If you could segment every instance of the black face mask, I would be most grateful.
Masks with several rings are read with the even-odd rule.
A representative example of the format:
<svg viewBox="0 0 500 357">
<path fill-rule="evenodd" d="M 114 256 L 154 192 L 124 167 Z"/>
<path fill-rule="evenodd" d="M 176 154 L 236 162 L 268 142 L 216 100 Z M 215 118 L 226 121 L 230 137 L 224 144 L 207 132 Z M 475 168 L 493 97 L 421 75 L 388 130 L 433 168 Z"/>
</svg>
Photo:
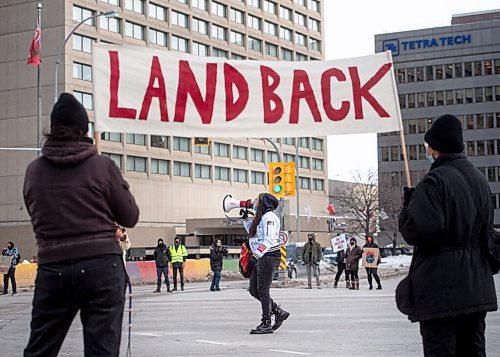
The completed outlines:
<svg viewBox="0 0 500 357">
<path fill-rule="evenodd" d="M 7 246 L 9 250 L 11 250 L 15 247 L 13 245 L 9 245 Z"/>
</svg>

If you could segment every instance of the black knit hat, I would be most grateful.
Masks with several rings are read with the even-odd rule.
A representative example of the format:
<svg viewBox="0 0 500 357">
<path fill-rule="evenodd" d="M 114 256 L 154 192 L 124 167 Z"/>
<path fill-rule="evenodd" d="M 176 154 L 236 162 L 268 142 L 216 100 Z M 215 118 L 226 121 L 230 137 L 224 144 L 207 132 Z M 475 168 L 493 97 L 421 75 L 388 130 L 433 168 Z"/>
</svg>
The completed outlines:
<svg viewBox="0 0 500 357">
<path fill-rule="evenodd" d="M 82 131 L 82 135 L 88 133 L 88 126 L 89 122 L 86 110 L 83 106 L 72 94 L 66 93 L 62 93 L 53 108 L 51 115 L 51 128 L 59 126 L 72 127 L 78 128 Z"/>
<path fill-rule="evenodd" d="M 425 134 L 424 139 L 431 148 L 443 153 L 463 153 L 464 148 L 462 129 L 461 123 L 456 116 L 449 114 L 445 114 L 435 120 L 432 126 Z"/>
</svg>

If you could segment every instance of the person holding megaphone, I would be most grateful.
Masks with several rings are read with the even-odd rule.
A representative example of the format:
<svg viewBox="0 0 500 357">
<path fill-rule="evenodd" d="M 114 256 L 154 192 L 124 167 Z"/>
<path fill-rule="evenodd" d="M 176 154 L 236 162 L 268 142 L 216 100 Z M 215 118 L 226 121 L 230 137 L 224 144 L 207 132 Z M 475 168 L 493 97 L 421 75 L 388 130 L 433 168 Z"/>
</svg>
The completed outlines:
<svg viewBox="0 0 500 357">
<path fill-rule="evenodd" d="M 244 210 L 239 213 L 246 217 L 243 223 L 248 233 L 249 244 L 252 254 L 251 261 L 253 265 L 249 286 L 249 291 L 252 296 L 260 301 L 262 309 L 262 317 L 260 325 L 250 331 L 251 334 L 271 334 L 280 327 L 285 320 L 289 317 L 290 313 L 280 308 L 272 299 L 270 295 L 270 289 L 274 274 L 280 263 L 280 245 L 279 241 L 280 225 L 280 219 L 274 211 L 279 205 L 278 199 L 272 195 L 267 193 L 260 193 L 253 203 L 255 210 L 255 216 L 249 219 Z M 275 321 L 272 325 L 271 315 L 275 315 Z"/>
</svg>

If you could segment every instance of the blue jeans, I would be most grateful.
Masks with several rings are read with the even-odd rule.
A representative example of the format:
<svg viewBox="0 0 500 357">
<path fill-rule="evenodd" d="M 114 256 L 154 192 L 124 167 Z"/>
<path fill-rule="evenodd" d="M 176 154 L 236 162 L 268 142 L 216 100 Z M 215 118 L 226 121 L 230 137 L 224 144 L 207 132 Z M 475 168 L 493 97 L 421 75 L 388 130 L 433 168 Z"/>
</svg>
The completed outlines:
<svg viewBox="0 0 500 357">
<path fill-rule="evenodd" d="M 159 289 L 161 286 L 161 282 L 162 274 L 164 275 L 165 279 L 165 283 L 168 289 L 170 286 L 170 284 L 168 274 L 168 267 L 164 266 L 166 267 L 157 267 L 157 285 Z"/>
<path fill-rule="evenodd" d="M 121 255 L 105 255 L 79 260 L 73 260 L 47 264 L 39 265 L 35 285 L 35 291 L 33 302 L 30 339 L 24 353 L 24 357 L 38 356 L 49 357 L 57 355 L 76 314 L 80 311 L 80 317 L 83 327 L 84 351 L 85 357 L 96 356 L 119 356 L 119 352 L 122 328 L 122 323 L 127 277 Z"/>
<path fill-rule="evenodd" d="M 211 290 L 218 289 L 219 289 L 219 283 L 221 279 L 221 270 L 213 270 L 214 274 L 211 285 Z"/>
</svg>

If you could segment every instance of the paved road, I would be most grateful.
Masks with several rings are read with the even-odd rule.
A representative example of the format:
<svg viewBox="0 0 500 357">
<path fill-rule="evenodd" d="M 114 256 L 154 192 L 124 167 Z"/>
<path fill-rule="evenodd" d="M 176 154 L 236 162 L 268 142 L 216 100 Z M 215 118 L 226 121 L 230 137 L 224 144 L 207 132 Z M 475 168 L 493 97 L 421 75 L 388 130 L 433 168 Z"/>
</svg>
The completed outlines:
<svg viewBox="0 0 500 357">
<path fill-rule="evenodd" d="M 261 336 L 249 335 L 248 331 L 260 322 L 260 305 L 247 294 L 245 281 L 221 283 L 222 293 L 207 292 L 209 283 L 195 283 L 187 285 L 186 292 L 152 294 L 153 286 L 134 287 L 133 328 L 131 343 L 133 356 L 256 356 L 302 356 L 422 356 L 422 348 L 417 325 L 411 323 L 395 309 L 394 290 L 399 278 L 382 281 L 385 289 L 381 291 L 368 291 L 364 281 L 359 291 L 351 291 L 326 287 L 320 290 L 299 288 L 273 289 L 272 296 L 292 315 L 275 334 Z M 0 297 L 0 356 L 20 356 L 28 338 L 32 293 L 25 292 L 15 296 Z M 61 350 L 60 356 L 83 356 L 82 331 L 80 322 L 77 318 L 71 328 Z M 487 323 L 487 347 L 490 356 L 498 355 L 500 348 L 500 312 L 488 314 Z M 126 356 L 127 330 L 124 325 L 121 356 Z M 497 275 L 496 282 L 500 288 L 500 279 Z"/>
</svg>

